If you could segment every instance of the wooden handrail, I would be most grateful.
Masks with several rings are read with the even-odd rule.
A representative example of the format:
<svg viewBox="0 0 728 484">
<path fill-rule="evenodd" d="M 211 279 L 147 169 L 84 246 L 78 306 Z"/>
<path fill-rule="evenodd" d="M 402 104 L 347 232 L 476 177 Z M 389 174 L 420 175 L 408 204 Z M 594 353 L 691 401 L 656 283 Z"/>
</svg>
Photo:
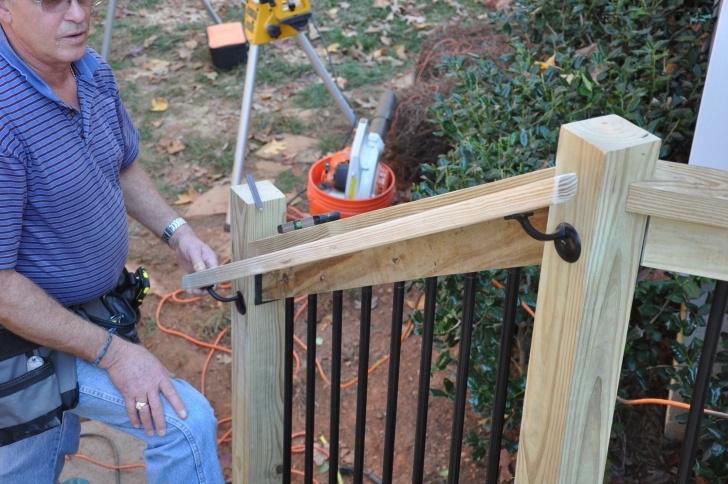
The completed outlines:
<svg viewBox="0 0 728 484">
<path fill-rule="evenodd" d="M 512 188 L 448 205 L 386 222 L 293 247 L 281 251 L 231 263 L 220 267 L 187 275 L 183 279 L 183 289 L 204 287 L 223 282 L 287 267 L 321 260 L 383 245 L 445 231 L 507 216 L 512 214 L 530 211 L 568 201 L 576 195 L 578 181 L 576 175 L 569 173 L 542 180 L 518 185 Z M 518 182 L 515 176 L 512 180 Z"/>
<path fill-rule="evenodd" d="M 551 167 L 525 174 L 417 200 L 370 212 L 328 223 L 286 233 L 260 239 L 252 242 L 248 248 L 248 256 L 252 257 L 274 252 L 329 237 L 346 233 L 430 210 L 484 195 L 495 193 L 529 183 L 552 178 L 555 176 L 555 168 Z"/>
<path fill-rule="evenodd" d="M 658 161 L 654 177 L 648 180 L 636 182 L 631 184 L 626 207 L 628 212 L 674 220 L 718 227 L 728 228 L 728 172 L 717 169 L 693 166 L 672 162 Z"/>
<path fill-rule="evenodd" d="M 724 280 L 728 280 L 728 246 L 724 243 L 728 235 L 728 172 L 714 169 L 658 160 L 654 176 L 647 180 L 631 183 L 626 208 L 628 212 L 650 216 L 642 255 L 641 266 Z"/>
</svg>

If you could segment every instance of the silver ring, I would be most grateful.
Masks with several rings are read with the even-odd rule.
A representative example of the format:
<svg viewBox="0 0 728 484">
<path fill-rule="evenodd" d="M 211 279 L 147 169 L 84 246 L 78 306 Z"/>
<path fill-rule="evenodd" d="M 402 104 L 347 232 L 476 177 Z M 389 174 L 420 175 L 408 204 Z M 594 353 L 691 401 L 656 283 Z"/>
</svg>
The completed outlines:
<svg viewBox="0 0 728 484">
<path fill-rule="evenodd" d="M 145 402 L 136 402 L 135 407 L 137 411 L 140 411 L 143 407 L 147 405 L 147 403 Z"/>
</svg>

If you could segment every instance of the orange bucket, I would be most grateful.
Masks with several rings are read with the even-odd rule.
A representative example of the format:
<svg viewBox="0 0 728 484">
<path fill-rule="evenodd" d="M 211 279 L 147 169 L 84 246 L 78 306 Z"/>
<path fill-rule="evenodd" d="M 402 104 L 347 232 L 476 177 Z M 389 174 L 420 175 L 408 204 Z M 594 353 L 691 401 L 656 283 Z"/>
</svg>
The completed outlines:
<svg viewBox="0 0 728 484">
<path fill-rule="evenodd" d="M 393 171 L 383 163 L 379 162 L 379 172 L 386 175 L 384 186 L 379 194 L 371 198 L 365 199 L 348 199 L 331 195 L 320 189 L 318 185 L 321 180 L 326 164 L 335 161 L 340 161 L 343 156 L 345 160 L 349 160 L 349 148 L 342 151 L 323 158 L 312 165 L 309 171 L 307 194 L 310 205 L 309 211 L 311 215 L 315 215 L 335 211 L 341 212 L 342 219 L 348 217 L 390 206 L 393 204 L 395 192 L 395 179 Z"/>
</svg>

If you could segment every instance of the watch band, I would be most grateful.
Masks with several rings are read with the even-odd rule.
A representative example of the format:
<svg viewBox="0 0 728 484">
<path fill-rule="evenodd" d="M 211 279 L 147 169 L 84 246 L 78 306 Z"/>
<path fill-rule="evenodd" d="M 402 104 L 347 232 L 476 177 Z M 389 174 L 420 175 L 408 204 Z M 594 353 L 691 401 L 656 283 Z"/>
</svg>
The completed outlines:
<svg viewBox="0 0 728 484">
<path fill-rule="evenodd" d="M 165 229 L 161 236 L 163 241 L 168 244 L 172 236 L 179 228 L 187 223 L 185 219 L 181 217 L 178 217 L 171 222 Z"/>
</svg>

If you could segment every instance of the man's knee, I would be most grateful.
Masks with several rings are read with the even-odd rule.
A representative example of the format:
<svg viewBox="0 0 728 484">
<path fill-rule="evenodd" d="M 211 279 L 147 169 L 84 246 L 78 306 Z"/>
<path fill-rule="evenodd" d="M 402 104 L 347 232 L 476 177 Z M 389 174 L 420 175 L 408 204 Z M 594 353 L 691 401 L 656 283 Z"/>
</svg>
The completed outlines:
<svg viewBox="0 0 728 484">
<path fill-rule="evenodd" d="M 208 400 L 200 393 L 188 384 L 186 384 L 187 387 L 181 396 L 187 408 L 187 417 L 184 419 L 180 419 L 180 424 L 187 428 L 196 438 L 209 438 L 209 435 L 216 439 L 217 419 L 214 410 Z"/>
</svg>

